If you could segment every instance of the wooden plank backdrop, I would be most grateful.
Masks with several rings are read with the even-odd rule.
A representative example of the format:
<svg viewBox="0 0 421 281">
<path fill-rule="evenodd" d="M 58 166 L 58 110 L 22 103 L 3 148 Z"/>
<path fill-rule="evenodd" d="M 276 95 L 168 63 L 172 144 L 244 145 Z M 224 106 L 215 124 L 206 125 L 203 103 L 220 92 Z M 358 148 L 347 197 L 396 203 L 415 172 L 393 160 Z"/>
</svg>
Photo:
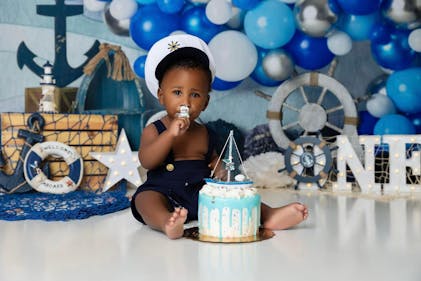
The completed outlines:
<svg viewBox="0 0 421 281">
<path fill-rule="evenodd" d="M 115 150 L 118 137 L 118 117 L 114 115 L 88 114 L 57 114 L 41 113 L 45 121 L 45 125 L 41 134 L 45 137 L 44 141 L 58 141 L 73 147 L 80 154 L 84 161 L 84 174 L 80 188 L 85 190 L 96 191 L 102 187 L 107 174 L 108 168 L 89 155 L 89 152 L 109 152 Z M 25 140 L 17 137 L 19 129 L 29 129 L 26 124 L 28 118 L 31 113 L 1 113 L 1 141 L 2 155 L 7 165 L 2 169 L 7 173 L 13 173 L 20 155 Z M 50 172 L 50 179 L 54 180 L 58 180 L 68 174 L 68 167 L 64 160 L 59 158 L 49 157 L 44 161 L 49 164 Z"/>
</svg>

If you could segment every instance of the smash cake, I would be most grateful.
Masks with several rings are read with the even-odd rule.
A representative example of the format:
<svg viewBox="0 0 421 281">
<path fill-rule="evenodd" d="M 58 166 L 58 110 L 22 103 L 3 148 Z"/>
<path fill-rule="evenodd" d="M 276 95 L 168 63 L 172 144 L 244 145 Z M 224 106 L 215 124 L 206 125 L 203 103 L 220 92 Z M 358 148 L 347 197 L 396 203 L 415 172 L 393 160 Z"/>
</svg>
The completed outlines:
<svg viewBox="0 0 421 281">
<path fill-rule="evenodd" d="M 200 239 L 208 241 L 231 242 L 235 242 L 254 241 L 259 232 L 260 222 L 260 210 L 261 198 L 256 189 L 252 187 L 253 182 L 249 180 L 245 170 L 240 170 L 239 166 L 235 165 L 235 160 L 242 161 L 233 137 L 233 132 L 231 131 L 222 151 L 224 153 L 228 143 L 227 157 L 222 160 L 225 165 L 226 174 L 226 181 L 210 178 L 205 179 L 206 183 L 199 192 L 198 211 L 198 227 Z M 233 147 L 235 146 L 238 158 L 233 157 Z M 222 153 L 215 166 L 218 167 Z M 212 177 L 216 169 L 211 172 Z M 243 171 L 246 175 L 242 175 Z"/>
</svg>

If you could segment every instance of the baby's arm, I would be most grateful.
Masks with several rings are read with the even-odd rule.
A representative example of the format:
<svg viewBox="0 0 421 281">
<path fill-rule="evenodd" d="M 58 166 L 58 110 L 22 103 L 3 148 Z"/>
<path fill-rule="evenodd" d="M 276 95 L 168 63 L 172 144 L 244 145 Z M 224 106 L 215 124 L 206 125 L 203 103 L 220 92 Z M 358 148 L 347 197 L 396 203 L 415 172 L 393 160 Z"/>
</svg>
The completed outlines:
<svg viewBox="0 0 421 281">
<path fill-rule="evenodd" d="M 142 134 L 139 152 L 139 159 L 142 165 L 146 169 L 153 169 L 157 167 L 162 164 L 169 153 L 176 137 L 184 133 L 188 128 L 189 124 L 189 120 L 185 118 L 175 118 L 171 123 L 168 129 L 163 132 L 160 135 L 153 124 L 148 125 L 144 130 Z"/>
<path fill-rule="evenodd" d="M 212 157 L 212 159 L 209 165 L 208 165 L 211 170 L 215 170 L 213 176 L 215 178 L 222 180 L 226 180 L 227 175 L 227 171 L 224 168 L 221 160 L 217 165 L 218 157 L 216 151 L 214 151 Z"/>
</svg>

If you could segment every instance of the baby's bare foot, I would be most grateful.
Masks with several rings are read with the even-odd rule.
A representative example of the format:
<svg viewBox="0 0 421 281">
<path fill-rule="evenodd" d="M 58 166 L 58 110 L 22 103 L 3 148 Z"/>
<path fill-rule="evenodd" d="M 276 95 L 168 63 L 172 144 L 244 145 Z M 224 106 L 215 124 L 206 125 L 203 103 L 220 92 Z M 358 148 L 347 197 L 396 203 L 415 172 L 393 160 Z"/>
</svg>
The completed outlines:
<svg viewBox="0 0 421 281">
<path fill-rule="evenodd" d="M 182 208 L 175 208 L 174 212 L 171 215 L 164 227 L 164 232 L 167 236 L 168 238 L 173 239 L 177 239 L 182 237 L 184 232 L 184 224 L 187 218 L 187 214 L 188 212 L 186 209 Z"/>
<path fill-rule="evenodd" d="M 289 228 L 296 225 L 304 220 L 308 218 L 308 210 L 306 206 L 300 203 L 292 203 L 282 207 L 277 208 L 273 208 L 267 219 L 263 224 L 263 227 L 274 230 L 280 230 Z"/>
</svg>

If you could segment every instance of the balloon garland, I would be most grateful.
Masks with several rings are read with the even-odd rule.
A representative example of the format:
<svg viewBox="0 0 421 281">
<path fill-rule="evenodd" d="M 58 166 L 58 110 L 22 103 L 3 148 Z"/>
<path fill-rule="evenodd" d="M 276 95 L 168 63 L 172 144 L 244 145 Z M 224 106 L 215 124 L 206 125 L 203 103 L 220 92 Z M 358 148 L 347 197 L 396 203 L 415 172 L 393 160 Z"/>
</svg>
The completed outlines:
<svg viewBox="0 0 421 281">
<path fill-rule="evenodd" d="M 217 74 L 214 90 L 228 90 L 234 88 L 248 77 L 265 86 L 278 86 L 284 81 L 290 78 L 296 66 L 309 70 L 319 69 L 331 63 L 335 56 L 343 56 L 351 52 L 353 41 L 371 41 L 371 55 L 382 70 L 391 75 L 385 79 L 383 96 L 373 95 L 365 114 L 373 115 L 370 120 L 380 119 L 384 116 L 392 115 L 385 126 L 391 128 L 379 131 L 391 131 L 403 134 L 414 129 L 419 133 L 419 115 L 421 111 L 421 88 L 417 87 L 421 79 L 420 55 L 421 49 L 421 4 L 411 0 L 298 0 L 188 0 L 111 0 L 84 0 L 85 8 L 90 11 L 105 10 L 105 21 L 111 32 L 123 36 L 129 36 L 140 48 L 147 50 L 158 40 L 174 32 L 185 32 L 198 36 L 208 43 L 213 54 L 224 63 L 224 69 Z M 143 77 L 143 57 L 134 63 L 134 69 L 138 76 Z M 397 124 L 404 118 L 413 126 L 404 130 Z M 224 59 L 230 57 L 230 64 Z M 399 115 L 398 120 L 394 116 Z"/>
</svg>

